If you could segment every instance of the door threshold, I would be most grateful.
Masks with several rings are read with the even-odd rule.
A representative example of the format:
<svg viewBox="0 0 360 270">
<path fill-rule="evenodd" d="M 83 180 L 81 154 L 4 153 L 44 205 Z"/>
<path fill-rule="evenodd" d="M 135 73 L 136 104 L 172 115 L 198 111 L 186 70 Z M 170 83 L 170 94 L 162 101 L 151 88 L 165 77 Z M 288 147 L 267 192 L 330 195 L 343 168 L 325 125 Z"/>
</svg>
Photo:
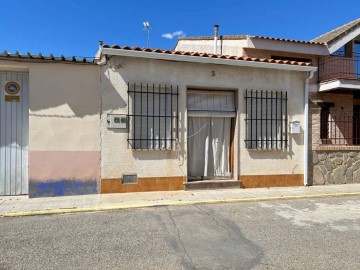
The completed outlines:
<svg viewBox="0 0 360 270">
<path fill-rule="evenodd" d="M 210 182 L 217 181 L 234 181 L 234 179 L 230 178 L 217 178 L 213 179 L 205 178 L 198 177 L 200 178 L 190 178 L 190 179 L 188 178 L 187 182 L 202 182 L 206 181 Z"/>
<path fill-rule="evenodd" d="M 227 179 L 218 179 L 214 180 L 207 180 L 193 181 L 184 183 L 184 189 L 187 190 L 192 190 L 211 189 L 216 189 L 235 188 L 240 188 L 240 182 L 239 180 Z"/>
</svg>

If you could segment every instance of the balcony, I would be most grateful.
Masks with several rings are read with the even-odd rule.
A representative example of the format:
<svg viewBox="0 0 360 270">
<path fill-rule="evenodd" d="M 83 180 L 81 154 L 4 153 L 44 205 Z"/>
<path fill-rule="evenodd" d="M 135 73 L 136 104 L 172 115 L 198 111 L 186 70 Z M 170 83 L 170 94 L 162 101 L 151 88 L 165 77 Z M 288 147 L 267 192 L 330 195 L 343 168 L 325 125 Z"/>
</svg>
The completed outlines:
<svg viewBox="0 0 360 270">
<path fill-rule="evenodd" d="M 354 57 L 348 57 L 332 55 L 326 56 L 319 59 L 319 92 L 332 91 L 336 91 L 347 92 L 360 89 L 360 54 L 354 54 Z"/>
</svg>

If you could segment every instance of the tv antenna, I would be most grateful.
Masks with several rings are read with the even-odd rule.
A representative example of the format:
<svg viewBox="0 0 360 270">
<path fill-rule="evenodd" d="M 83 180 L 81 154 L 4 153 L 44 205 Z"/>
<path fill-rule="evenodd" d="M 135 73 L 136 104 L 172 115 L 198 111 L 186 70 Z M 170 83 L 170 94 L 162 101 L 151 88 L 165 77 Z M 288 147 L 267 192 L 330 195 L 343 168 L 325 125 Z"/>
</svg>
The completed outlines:
<svg viewBox="0 0 360 270">
<path fill-rule="evenodd" d="M 151 47 L 150 46 L 150 31 L 151 27 L 149 22 L 143 22 L 143 25 L 145 29 L 146 29 L 148 33 L 147 42 L 147 48 Z"/>
</svg>

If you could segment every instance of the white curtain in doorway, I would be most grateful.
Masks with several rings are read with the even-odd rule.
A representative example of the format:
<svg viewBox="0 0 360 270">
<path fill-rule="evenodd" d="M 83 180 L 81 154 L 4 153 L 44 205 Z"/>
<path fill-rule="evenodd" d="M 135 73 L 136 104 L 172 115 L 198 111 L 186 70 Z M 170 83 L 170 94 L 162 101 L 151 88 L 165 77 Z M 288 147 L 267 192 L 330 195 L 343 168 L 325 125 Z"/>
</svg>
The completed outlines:
<svg viewBox="0 0 360 270">
<path fill-rule="evenodd" d="M 231 122 L 231 117 L 188 117 L 188 176 L 196 178 L 201 177 L 207 178 L 224 177 L 230 176 L 229 163 L 230 140 Z"/>
</svg>

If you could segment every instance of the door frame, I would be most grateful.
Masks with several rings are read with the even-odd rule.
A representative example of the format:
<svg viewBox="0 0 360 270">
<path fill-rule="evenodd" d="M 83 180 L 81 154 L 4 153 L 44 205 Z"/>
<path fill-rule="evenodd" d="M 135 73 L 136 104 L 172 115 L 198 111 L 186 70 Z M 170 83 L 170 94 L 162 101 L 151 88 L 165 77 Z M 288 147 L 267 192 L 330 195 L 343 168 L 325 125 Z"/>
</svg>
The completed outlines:
<svg viewBox="0 0 360 270">
<path fill-rule="evenodd" d="M 0 70 L 1 91 L 0 96 L 2 104 L 7 106 L 0 106 L 0 122 L 5 127 L 3 132 L 0 136 L 0 144 L 6 146 L 0 149 L 0 160 L 7 160 L 6 164 L 0 167 L 0 180 L 0 185 L 3 185 L 0 190 L 0 195 L 24 195 L 28 194 L 29 188 L 29 122 L 29 73 L 25 71 L 7 70 Z M 5 91 L 5 84 L 12 81 L 16 82 L 20 84 L 19 101 L 14 100 L 12 101 L 5 101 L 5 96 L 9 96 Z M 8 146 L 8 137 L 11 133 L 11 142 L 15 137 L 16 150 L 14 151 L 13 143 Z M 21 108 L 13 106 L 9 109 L 7 102 L 16 102 L 20 103 Z M 15 118 L 16 124 L 12 125 L 14 112 L 16 113 Z M 11 112 L 10 119 L 8 116 L 9 110 Z M 10 182 L 6 181 L 8 177 L 10 177 Z M 19 129 L 22 132 L 18 133 Z M 11 132 L 8 131 L 10 127 Z M 10 168 L 8 172 L 5 171 Z"/>
<path fill-rule="evenodd" d="M 237 129 L 236 130 L 238 118 L 238 89 L 218 88 L 193 87 L 187 87 L 186 95 L 185 100 L 186 111 L 185 115 L 186 121 L 186 136 L 188 136 L 188 129 L 189 125 L 188 118 L 189 120 L 188 112 L 187 97 L 188 91 L 201 91 L 212 92 L 210 91 L 219 92 L 229 92 L 233 93 L 234 98 L 235 116 L 231 118 L 230 132 L 229 159 L 229 168 L 230 176 L 221 178 L 202 179 L 199 181 L 206 180 L 238 180 L 238 165 L 237 165 L 239 152 L 239 148 L 234 146 L 238 145 L 238 139 L 239 133 Z M 188 151 L 188 141 L 186 137 L 185 149 L 186 151 L 186 159 L 187 157 L 186 164 L 187 166 L 185 174 L 186 182 L 189 182 L 188 171 L 189 154 Z"/>
</svg>

